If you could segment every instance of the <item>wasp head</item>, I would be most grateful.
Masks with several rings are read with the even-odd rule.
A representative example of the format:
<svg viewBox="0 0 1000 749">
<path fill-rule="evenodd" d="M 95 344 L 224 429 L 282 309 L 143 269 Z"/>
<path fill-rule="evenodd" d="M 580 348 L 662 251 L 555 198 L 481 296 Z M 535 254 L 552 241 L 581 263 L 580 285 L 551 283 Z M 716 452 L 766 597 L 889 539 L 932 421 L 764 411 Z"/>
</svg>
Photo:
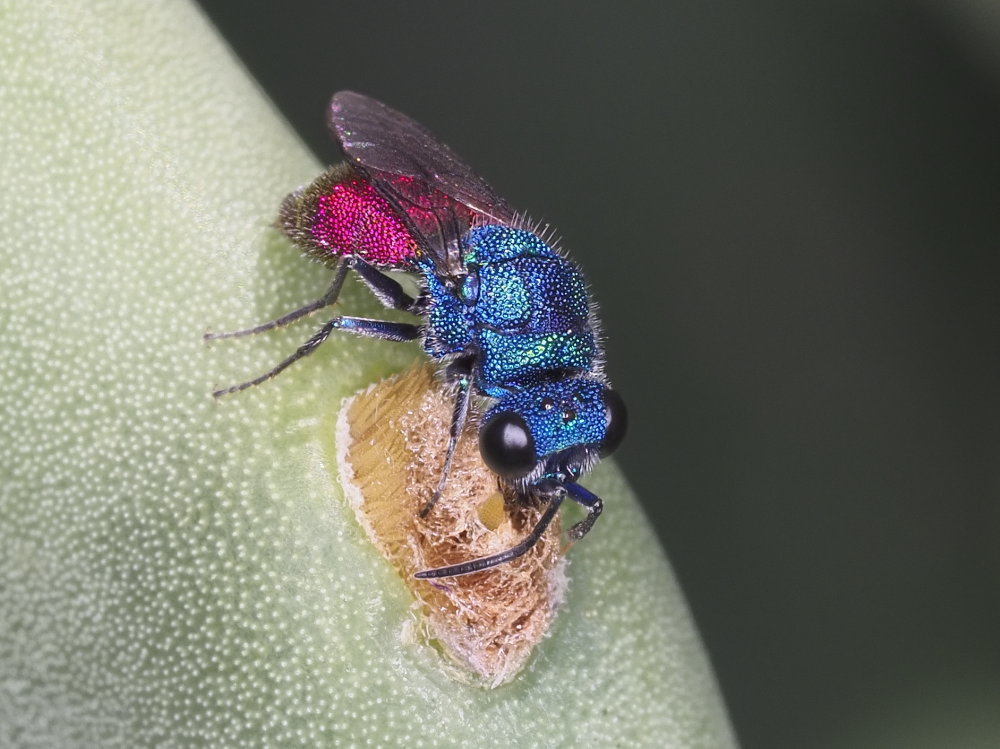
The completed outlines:
<svg viewBox="0 0 1000 749">
<path fill-rule="evenodd" d="M 602 457 L 611 453 L 621 442 L 627 426 L 627 413 L 622 399 L 601 380 L 590 377 L 573 377 L 542 383 L 504 396 L 484 415 L 480 431 L 480 450 L 485 463 L 504 480 L 524 488 L 544 479 L 554 480 L 560 484 L 574 483 Z"/>
</svg>

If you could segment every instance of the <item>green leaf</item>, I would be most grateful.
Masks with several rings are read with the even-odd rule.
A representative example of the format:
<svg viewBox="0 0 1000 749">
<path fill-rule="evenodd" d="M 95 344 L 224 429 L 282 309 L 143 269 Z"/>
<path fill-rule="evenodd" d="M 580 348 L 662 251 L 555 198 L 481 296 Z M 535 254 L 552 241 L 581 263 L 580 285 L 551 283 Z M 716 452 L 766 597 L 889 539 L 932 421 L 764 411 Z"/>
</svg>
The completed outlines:
<svg viewBox="0 0 1000 749">
<path fill-rule="evenodd" d="M 433 650 L 401 640 L 410 601 L 400 580 L 369 545 L 344 502 L 328 455 L 332 427 L 342 397 L 418 357 L 417 347 L 337 338 L 274 382 L 216 403 L 209 392 L 265 371 L 312 332 L 309 323 L 268 335 L 204 345 L 203 332 L 255 324 L 320 295 L 329 272 L 304 260 L 269 226 L 284 195 L 321 169 L 196 11 L 182 2 L 65 2 L 0 4 L 0 492 L 0 745 L 71 746 L 374 744 L 418 746 L 525 745 L 732 746 L 735 742 L 692 621 L 652 532 L 616 468 L 605 463 L 591 480 L 608 507 L 595 533 L 571 552 L 569 600 L 526 671 L 509 685 L 491 691 L 449 680 Z M 352 287 L 343 307 L 370 314 L 373 303 Z"/>
</svg>

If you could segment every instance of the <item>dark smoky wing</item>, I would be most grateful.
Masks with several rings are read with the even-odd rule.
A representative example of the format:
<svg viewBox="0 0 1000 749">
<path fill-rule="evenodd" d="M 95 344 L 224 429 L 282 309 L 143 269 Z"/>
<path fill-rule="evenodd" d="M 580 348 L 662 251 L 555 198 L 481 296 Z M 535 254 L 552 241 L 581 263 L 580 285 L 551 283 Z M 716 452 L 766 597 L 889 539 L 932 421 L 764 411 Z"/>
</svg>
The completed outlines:
<svg viewBox="0 0 1000 749">
<path fill-rule="evenodd" d="M 351 91 L 341 91 L 332 98 L 328 113 L 328 125 L 351 163 L 396 189 L 402 189 L 402 200 L 411 200 L 412 185 L 392 179 L 393 176 L 412 179 L 428 189 L 433 207 L 442 207 L 448 202 L 439 197 L 450 198 L 483 217 L 502 223 L 510 223 L 514 217 L 512 209 L 496 192 L 447 146 L 439 141 L 430 131 L 407 116 L 372 98 Z M 441 197 L 433 196 L 433 192 L 441 193 Z"/>
</svg>

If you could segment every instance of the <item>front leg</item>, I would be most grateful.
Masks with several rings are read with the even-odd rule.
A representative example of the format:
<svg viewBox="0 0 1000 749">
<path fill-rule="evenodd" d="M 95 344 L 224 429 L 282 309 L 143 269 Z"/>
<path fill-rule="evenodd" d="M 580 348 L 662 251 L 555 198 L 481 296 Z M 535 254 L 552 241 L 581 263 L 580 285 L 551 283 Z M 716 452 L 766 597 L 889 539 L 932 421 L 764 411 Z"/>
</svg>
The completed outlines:
<svg viewBox="0 0 1000 749">
<path fill-rule="evenodd" d="M 584 519 L 574 525 L 567 531 L 567 535 L 573 540 L 579 540 L 589 532 L 603 510 L 603 501 L 598 496 L 576 483 L 568 483 L 563 485 L 570 498 L 587 509 L 588 513 Z"/>
</svg>

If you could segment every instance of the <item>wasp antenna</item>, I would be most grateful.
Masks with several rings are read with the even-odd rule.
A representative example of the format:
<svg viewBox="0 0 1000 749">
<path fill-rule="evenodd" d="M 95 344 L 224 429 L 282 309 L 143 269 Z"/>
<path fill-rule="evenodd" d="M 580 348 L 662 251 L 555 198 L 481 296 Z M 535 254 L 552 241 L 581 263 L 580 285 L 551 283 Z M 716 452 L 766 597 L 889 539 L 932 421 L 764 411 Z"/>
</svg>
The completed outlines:
<svg viewBox="0 0 1000 749">
<path fill-rule="evenodd" d="M 565 496 L 565 492 L 558 492 L 549 499 L 549 506 L 527 537 L 517 545 L 501 553 L 468 561 L 463 563 L 417 572 L 414 577 L 420 579 L 431 579 L 460 576 L 470 574 L 492 568 L 518 558 L 528 552 L 540 539 L 556 515 Z"/>
</svg>

